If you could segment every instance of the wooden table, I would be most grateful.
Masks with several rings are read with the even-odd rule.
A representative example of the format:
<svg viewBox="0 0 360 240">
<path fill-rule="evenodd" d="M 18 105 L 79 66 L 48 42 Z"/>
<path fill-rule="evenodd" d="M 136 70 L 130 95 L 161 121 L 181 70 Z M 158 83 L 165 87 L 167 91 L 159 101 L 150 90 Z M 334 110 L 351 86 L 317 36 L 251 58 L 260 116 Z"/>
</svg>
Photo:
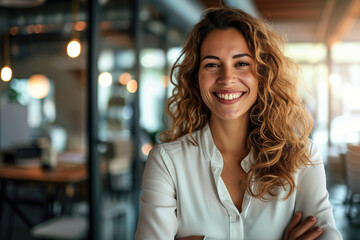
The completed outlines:
<svg viewBox="0 0 360 240">
<path fill-rule="evenodd" d="M 58 162 L 56 168 L 52 169 L 43 169 L 40 164 L 33 164 L 0 164 L 0 182 L 1 186 L 0 205 L 0 227 L 2 226 L 1 222 L 2 216 L 2 209 L 5 201 L 9 205 L 14 212 L 30 227 L 34 225 L 26 215 L 19 208 L 14 200 L 7 196 L 7 192 L 6 190 L 8 182 L 24 183 L 28 183 L 49 184 L 53 185 L 58 189 L 70 184 L 73 185 L 83 182 L 87 180 L 87 168 L 85 163 L 72 163 Z M 56 201 L 57 195 L 54 194 L 54 195 L 49 198 Z"/>
<path fill-rule="evenodd" d="M 44 169 L 39 165 L 32 165 L 12 164 L 0 165 L 0 181 L 6 180 L 26 182 L 38 182 L 47 183 L 64 184 L 75 183 L 87 180 L 86 166 L 84 163 L 80 164 L 59 162 L 55 169 Z"/>
</svg>

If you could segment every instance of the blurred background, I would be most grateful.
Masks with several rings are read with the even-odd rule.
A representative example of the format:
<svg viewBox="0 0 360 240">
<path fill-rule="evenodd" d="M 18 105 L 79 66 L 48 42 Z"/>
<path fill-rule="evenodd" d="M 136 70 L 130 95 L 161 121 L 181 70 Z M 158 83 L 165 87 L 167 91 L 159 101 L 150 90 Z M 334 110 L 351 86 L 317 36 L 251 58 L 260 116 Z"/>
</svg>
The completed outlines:
<svg viewBox="0 0 360 240">
<path fill-rule="evenodd" d="M 164 103 L 171 93 L 173 87 L 169 81 L 169 70 L 179 54 L 189 31 L 205 9 L 223 4 L 237 7 L 265 20 L 286 38 L 286 54 L 301 66 L 303 82 L 299 87 L 299 94 L 314 120 L 314 126 L 311 138 L 320 148 L 325 165 L 330 199 L 333 205 L 337 226 L 345 239 L 360 239 L 359 195 L 360 191 L 360 150 L 355 146 L 360 144 L 360 0 L 142 0 L 0 0 L 0 66 L 1 70 L 0 91 L 0 239 L 133 239 L 139 212 L 139 197 L 141 193 L 141 177 L 148 153 L 157 141 L 158 134 L 165 129 Z"/>
</svg>

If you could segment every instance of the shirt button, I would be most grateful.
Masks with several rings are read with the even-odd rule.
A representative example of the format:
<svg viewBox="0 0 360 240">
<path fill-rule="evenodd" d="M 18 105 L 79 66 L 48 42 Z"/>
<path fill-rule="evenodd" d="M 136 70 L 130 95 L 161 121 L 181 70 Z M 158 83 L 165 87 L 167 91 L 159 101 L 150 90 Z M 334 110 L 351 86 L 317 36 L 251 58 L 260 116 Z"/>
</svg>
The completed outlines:
<svg viewBox="0 0 360 240">
<path fill-rule="evenodd" d="M 231 222 L 238 222 L 240 217 L 238 216 L 240 215 L 231 215 Z"/>
</svg>

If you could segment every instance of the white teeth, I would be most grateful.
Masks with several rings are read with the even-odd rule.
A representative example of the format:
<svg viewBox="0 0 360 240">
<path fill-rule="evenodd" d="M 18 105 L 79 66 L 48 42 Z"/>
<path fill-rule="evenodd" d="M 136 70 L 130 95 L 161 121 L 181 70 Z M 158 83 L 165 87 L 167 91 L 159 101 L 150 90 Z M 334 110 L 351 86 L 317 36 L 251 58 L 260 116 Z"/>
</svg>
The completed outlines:
<svg viewBox="0 0 360 240">
<path fill-rule="evenodd" d="M 217 94 L 218 97 L 222 99 L 229 100 L 237 99 L 238 98 L 243 95 L 243 92 L 239 93 L 235 93 L 225 94 Z"/>
</svg>

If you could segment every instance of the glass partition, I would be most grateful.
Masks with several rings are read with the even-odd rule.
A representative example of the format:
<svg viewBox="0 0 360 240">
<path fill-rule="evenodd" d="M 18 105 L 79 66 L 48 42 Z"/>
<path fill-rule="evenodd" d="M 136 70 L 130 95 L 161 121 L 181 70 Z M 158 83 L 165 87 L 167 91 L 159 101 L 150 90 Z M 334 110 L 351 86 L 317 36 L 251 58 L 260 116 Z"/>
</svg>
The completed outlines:
<svg viewBox="0 0 360 240">
<path fill-rule="evenodd" d="M 0 238 L 32 239 L 34 226 L 52 219 L 68 216 L 79 216 L 86 221 L 76 229 L 86 235 L 88 231 L 89 208 L 88 199 L 89 189 L 93 187 L 88 185 L 86 173 L 88 161 L 87 128 L 88 61 L 89 51 L 88 39 L 89 25 L 88 1 L 80 0 L 49 0 L 45 1 L 0 2 L 0 65 L 10 67 L 4 71 L 0 83 L 0 143 L 1 159 L 0 168 L 10 163 L 22 168 L 22 164 L 27 164 L 46 176 L 45 183 L 28 184 L 32 179 L 22 179 L 18 185 L 11 181 L 7 181 L 5 192 L 10 196 L 9 200 L 15 201 L 12 196 L 16 193 L 25 217 L 14 218 L 9 224 L 1 226 Z M 134 1 L 130 0 L 100 0 L 100 20 L 98 32 L 99 44 L 95 47 L 98 52 L 97 71 L 98 136 L 99 172 L 101 187 L 101 203 L 98 207 L 101 213 L 101 239 L 133 239 L 139 208 L 136 192 L 140 191 L 139 184 L 147 156 L 153 145 L 158 142 L 158 134 L 165 129 L 164 122 L 164 104 L 172 90 L 168 75 L 172 64 L 178 56 L 191 23 L 189 18 L 172 18 L 181 17 L 180 8 L 157 0 Z M 79 180 L 58 184 L 49 179 L 60 170 L 64 173 L 71 174 L 75 167 L 80 167 Z M 14 210 L 6 203 L 3 221 L 7 213 Z M 139 16 L 139 24 L 135 25 L 134 16 Z M 140 4 L 140 10 L 135 15 L 136 4 Z M 46 210 L 41 207 L 45 200 Z M 135 116 L 138 108 L 140 117 Z"/>
</svg>

